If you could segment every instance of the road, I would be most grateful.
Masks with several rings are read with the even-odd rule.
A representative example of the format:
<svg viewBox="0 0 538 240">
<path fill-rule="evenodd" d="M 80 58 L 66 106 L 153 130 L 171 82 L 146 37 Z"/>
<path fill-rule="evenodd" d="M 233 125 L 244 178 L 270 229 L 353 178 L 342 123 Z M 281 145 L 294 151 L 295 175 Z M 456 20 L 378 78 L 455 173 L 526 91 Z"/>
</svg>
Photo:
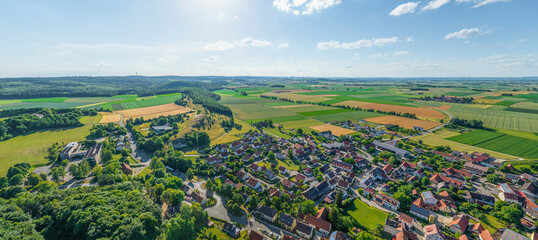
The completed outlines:
<svg viewBox="0 0 538 240">
<path fill-rule="evenodd" d="M 137 167 L 133 169 L 134 175 L 138 174 L 151 163 L 151 156 L 144 152 L 140 149 L 138 148 L 131 132 L 129 129 L 125 128 L 127 130 L 127 134 L 126 134 L 131 150 L 130 154 L 132 158 L 138 161 L 143 166 Z M 124 118 L 123 114 L 119 113 L 121 117 L 120 121 L 118 123 L 120 126 L 125 127 Z"/>
</svg>

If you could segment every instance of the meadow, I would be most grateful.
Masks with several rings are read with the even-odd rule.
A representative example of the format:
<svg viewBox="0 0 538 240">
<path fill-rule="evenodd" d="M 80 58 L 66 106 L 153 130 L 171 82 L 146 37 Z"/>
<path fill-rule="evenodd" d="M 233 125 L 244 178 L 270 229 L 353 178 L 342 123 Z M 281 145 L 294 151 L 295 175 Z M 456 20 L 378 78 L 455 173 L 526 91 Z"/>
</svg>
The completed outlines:
<svg viewBox="0 0 538 240">
<path fill-rule="evenodd" d="M 87 125 L 82 127 L 65 129 L 48 130 L 40 131 L 30 134 L 19 136 L 0 142 L 0 151 L 2 154 L 2 161 L 0 161 L 0 176 L 4 176 L 7 172 L 8 168 L 17 163 L 25 162 L 30 164 L 33 167 L 45 166 L 49 162 L 46 158 L 48 154 L 47 150 L 55 143 L 66 144 L 70 142 L 84 140 L 89 134 L 91 126 Z"/>
<path fill-rule="evenodd" d="M 345 209 L 345 213 L 353 218 L 362 226 L 366 228 L 373 232 L 378 225 L 384 225 L 385 221 L 388 216 L 388 213 L 382 211 L 376 208 L 369 206 L 358 198 L 353 201 L 353 205 Z"/>
<path fill-rule="evenodd" d="M 455 136 L 449 137 L 448 140 L 454 141 L 491 150 L 516 156 L 528 159 L 534 159 L 538 158 L 538 141 L 497 132 L 482 130 L 476 130 L 474 131 Z"/>
</svg>

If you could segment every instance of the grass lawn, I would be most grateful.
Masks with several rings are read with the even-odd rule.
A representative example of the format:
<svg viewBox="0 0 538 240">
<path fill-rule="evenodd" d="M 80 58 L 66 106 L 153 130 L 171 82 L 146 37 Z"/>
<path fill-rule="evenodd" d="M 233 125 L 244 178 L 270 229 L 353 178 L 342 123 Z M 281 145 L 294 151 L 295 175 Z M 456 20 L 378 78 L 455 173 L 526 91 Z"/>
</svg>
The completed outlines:
<svg viewBox="0 0 538 240">
<path fill-rule="evenodd" d="M 232 240 L 229 236 L 216 227 L 213 227 L 209 228 L 205 228 L 203 231 L 203 235 L 208 236 L 216 235 L 217 239 Z M 197 240 L 201 240 L 206 238 L 199 238 L 198 236 Z"/>
<path fill-rule="evenodd" d="M 8 168 L 17 163 L 25 162 L 35 167 L 43 166 L 49 162 L 46 158 L 48 154 L 47 150 L 56 142 L 65 144 L 74 141 L 84 140 L 89 133 L 91 126 L 83 126 L 83 127 L 64 129 L 41 131 L 26 135 L 18 136 L 5 141 L 0 142 L 0 151 L 2 154 L 2 159 L 0 162 L 0 176 L 4 176 L 7 172 Z"/>
<path fill-rule="evenodd" d="M 371 231 L 375 229 L 377 225 L 384 225 L 385 221 L 388 216 L 388 213 L 382 211 L 376 208 L 369 206 L 358 198 L 353 202 L 353 206 L 346 208 L 345 211 L 348 214 L 358 222 L 358 223 Z"/>
<path fill-rule="evenodd" d="M 506 228 L 508 226 L 500 220 L 488 214 L 485 214 L 486 219 L 482 221 L 481 222 L 481 223 L 484 227 L 487 230 L 491 233 L 493 233 L 498 229 Z M 473 222 L 475 221 L 470 221 Z"/>
<path fill-rule="evenodd" d="M 536 160 L 530 160 L 514 161 L 510 161 L 503 163 L 506 164 L 504 165 L 511 164 L 515 169 L 520 170 L 523 168 L 529 168 L 534 173 L 538 173 L 538 171 L 534 171 L 532 167 L 534 167 L 532 166 L 538 167 L 538 160 L 534 159 Z"/>
</svg>

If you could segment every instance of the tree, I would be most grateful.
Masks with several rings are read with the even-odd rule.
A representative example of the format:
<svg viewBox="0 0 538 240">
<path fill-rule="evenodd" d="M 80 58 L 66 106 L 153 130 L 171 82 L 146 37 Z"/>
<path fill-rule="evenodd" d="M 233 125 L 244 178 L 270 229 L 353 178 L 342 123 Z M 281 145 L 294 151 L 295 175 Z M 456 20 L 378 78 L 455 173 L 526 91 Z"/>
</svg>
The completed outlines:
<svg viewBox="0 0 538 240">
<path fill-rule="evenodd" d="M 187 172 L 187 179 L 191 180 L 192 179 L 194 178 L 194 174 L 192 169 L 189 169 Z"/>
<path fill-rule="evenodd" d="M 499 179 L 498 175 L 493 173 L 494 174 L 488 174 L 486 177 L 487 181 L 494 184 L 498 183 L 500 181 L 500 177 Z"/>
<path fill-rule="evenodd" d="M 342 191 L 339 188 L 338 190 L 335 197 L 335 202 L 338 207 L 342 207 L 343 195 Z"/>
<path fill-rule="evenodd" d="M 32 186 L 32 187 L 37 185 L 41 181 L 41 177 L 40 177 L 36 174 L 35 173 L 31 173 L 28 177 L 27 179 L 28 181 L 28 185 Z"/>
<path fill-rule="evenodd" d="M 422 185 L 425 186 L 429 186 L 431 182 L 431 180 L 427 177 L 423 177 L 421 181 Z"/>
<path fill-rule="evenodd" d="M 23 183 L 24 177 L 22 174 L 17 174 L 15 175 L 10 178 L 9 179 L 9 184 L 10 186 L 14 186 L 21 185 Z"/>
<path fill-rule="evenodd" d="M 402 192 L 396 192 L 392 197 L 400 202 L 400 209 L 407 211 L 410 207 L 411 203 L 412 205 L 412 200 L 409 196 Z"/>
<path fill-rule="evenodd" d="M 174 206 L 178 206 L 183 200 L 185 196 L 184 192 L 180 190 L 174 189 L 166 189 L 162 194 L 162 199 L 167 203 Z"/>
<path fill-rule="evenodd" d="M 65 175 L 65 168 L 62 166 L 58 166 L 60 167 L 53 167 L 51 170 L 51 176 L 53 181 L 57 183 L 59 183 L 61 180 L 62 182 Z"/>
<path fill-rule="evenodd" d="M 101 154 L 101 160 L 106 163 L 107 162 L 113 158 L 113 154 L 111 150 L 104 150 Z"/>
<path fill-rule="evenodd" d="M 313 215 L 315 215 L 317 212 L 315 205 L 315 203 L 311 200 L 306 200 L 308 201 L 304 201 L 301 206 L 302 207 L 301 209 L 304 214 Z"/>
</svg>

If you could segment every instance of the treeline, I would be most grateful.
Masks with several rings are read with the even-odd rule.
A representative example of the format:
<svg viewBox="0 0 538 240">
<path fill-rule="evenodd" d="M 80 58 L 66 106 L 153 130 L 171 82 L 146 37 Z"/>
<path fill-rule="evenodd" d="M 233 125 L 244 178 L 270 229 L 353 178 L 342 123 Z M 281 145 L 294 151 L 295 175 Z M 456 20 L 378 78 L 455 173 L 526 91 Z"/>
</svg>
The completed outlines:
<svg viewBox="0 0 538 240">
<path fill-rule="evenodd" d="M 261 98 L 266 98 L 284 101 L 297 103 L 302 104 L 314 104 L 322 106 L 329 106 L 339 108 L 354 110 L 361 111 L 374 112 L 389 115 L 404 117 L 414 119 L 418 119 L 416 115 L 417 114 L 405 113 L 400 113 L 393 111 L 383 111 L 371 109 L 365 109 L 357 107 L 346 106 L 342 105 L 333 105 L 325 103 L 319 102 L 311 102 L 305 101 L 295 100 L 273 96 L 260 95 Z"/>
<path fill-rule="evenodd" d="M 179 91 L 183 93 L 181 99 L 176 100 L 176 104 L 180 105 L 185 102 L 185 98 L 191 99 L 194 104 L 202 105 L 206 109 L 211 112 L 221 114 L 233 118 L 233 114 L 230 108 L 217 102 L 220 100 L 220 96 L 205 89 L 199 88 L 184 88 Z"/>
<path fill-rule="evenodd" d="M 442 95 L 438 96 L 427 96 L 416 98 L 410 98 L 412 99 L 424 101 L 431 101 L 444 102 L 457 103 L 468 104 L 472 104 L 474 100 L 474 98 L 470 97 L 454 97 Z"/>
<path fill-rule="evenodd" d="M 25 113 L 10 117 L 0 122 L 0 141 L 1 141 L 36 130 L 40 130 L 52 128 L 73 127 L 84 126 L 79 120 L 81 116 L 89 116 L 98 114 L 95 110 L 65 109 L 56 110 L 50 109 L 42 109 L 34 114 Z M 12 114 L 17 111 L 12 111 L 11 113 L 7 113 L 7 115 Z"/>
<path fill-rule="evenodd" d="M 454 118 L 450 123 L 450 126 L 456 126 L 472 128 L 480 129 L 484 129 L 483 122 L 480 120 L 474 120 L 476 119 L 470 120 L 462 119 L 458 118 Z"/>
</svg>

